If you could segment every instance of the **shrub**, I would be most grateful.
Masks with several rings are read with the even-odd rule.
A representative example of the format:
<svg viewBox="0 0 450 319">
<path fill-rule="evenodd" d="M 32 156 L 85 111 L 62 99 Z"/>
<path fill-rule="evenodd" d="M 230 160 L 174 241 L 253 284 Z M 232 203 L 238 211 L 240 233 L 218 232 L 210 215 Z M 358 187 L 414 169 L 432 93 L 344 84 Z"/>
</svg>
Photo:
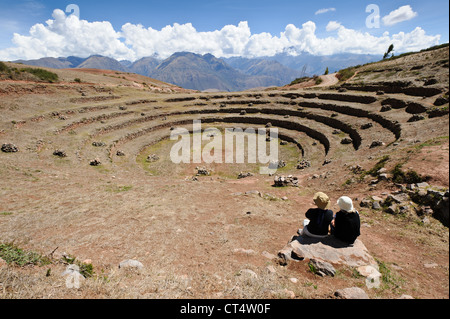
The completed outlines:
<svg viewBox="0 0 450 319">
<path fill-rule="evenodd" d="M 80 80 L 82 79 L 77 78 L 76 79 L 75 77 L 74 82 L 79 83 L 83 82 Z"/>
<path fill-rule="evenodd" d="M 392 172 L 393 176 L 393 181 L 396 183 L 402 183 L 409 184 L 420 183 L 426 180 L 415 171 L 414 170 L 410 170 L 406 173 L 401 170 L 402 166 L 403 165 L 399 164 L 394 167 L 394 168 Z"/>
<path fill-rule="evenodd" d="M 0 72 L 9 73 L 9 71 L 10 71 L 8 67 L 5 63 L 0 61 Z"/>
<path fill-rule="evenodd" d="M 356 72 L 356 67 L 349 67 L 351 68 L 344 69 L 339 71 L 337 75 L 337 78 L 341 81 L 343 82 L 351 78 Z"/>
<path fill-rule="evenodd" d="M 291 82 L 290 85 L 298 84 L 301 83 L 309 81 L 312 78 L 308 77 L 300 77 L 302 78 L 298 78 Z"/>
<path fill-rule="evenodd" d="M 50 83 L 57 82 L 58 80 L 58 75 L 56 74 L 43 69 L 37 68 L 26 68 L 19 70 L 22 72 L 26 72 L 34 75 L 40 79 L 40 80 L 49 82 Z"/>
</svg>

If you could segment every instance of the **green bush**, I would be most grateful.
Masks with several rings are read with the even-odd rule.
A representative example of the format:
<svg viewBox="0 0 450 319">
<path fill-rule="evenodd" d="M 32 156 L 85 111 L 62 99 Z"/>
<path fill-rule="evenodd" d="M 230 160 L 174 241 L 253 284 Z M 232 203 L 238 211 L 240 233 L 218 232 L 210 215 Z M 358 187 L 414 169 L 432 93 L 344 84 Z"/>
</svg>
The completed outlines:
<svg viewBox="0 0 450 319">
<path fill-rule="evenodd" d="M 394 167 L 394 168 L 392 172 L 393 176 L 393 181 L 396 183 L 400 183 L 411 184 L 420 183 L 426 180 L 416 172 L 414 170 L 410 170 L 407 172 L 402 171 L 402 166 L 403 165 L 399 164 Z"/>
<path fill-rule="evenodd" d="M 310 80 L 312 79 L 309 77 L 300 77 L 302 78 L 298 78 L 291 82 L 290 85 L 293 85 L 309 81 Z"/>
<path fill-rule="evenodd" d="M 40 79 L 40 80 L 45 81 L 51 83 L 57 82 L 58 80 L 58 75 L 52 72 L 50 72 L 46 70 L 38 68 L 25 68 L 20 70 L 22 72 L 26 72 L 34 75 Z"/>
<path fill-rule="evenodd" d="M 337 75 L 337 78 L 341 81 L 343 82 L 351 78 L 356 72 L 356 67 L 349 67 L 351 68 L 344 69 L 339 71 Z"/>
<path fill-rule="evenodd" d="M 8 72 L 10 71 L 8 67 L 5 63 L 0 61 L 0 72 L 6 73 L 10 73 Z"/>
</svg>

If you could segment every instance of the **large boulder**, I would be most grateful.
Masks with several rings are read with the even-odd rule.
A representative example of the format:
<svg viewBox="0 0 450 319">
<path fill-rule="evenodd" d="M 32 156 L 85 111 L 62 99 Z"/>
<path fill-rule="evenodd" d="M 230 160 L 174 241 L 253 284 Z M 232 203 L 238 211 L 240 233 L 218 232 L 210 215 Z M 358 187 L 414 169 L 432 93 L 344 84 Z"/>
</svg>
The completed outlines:
<svg viewBox="0 0 450 319">
<path fill-rule="evenodd" d="M 290 243 L 283 248 L 277 255 L 286 263 L 290 261 L 299 261 L 320 260 L 335 265 L 344 265 L 352 267 L 357 267 L 370 265 L 376 269 L 378 269 L 378 265 L 374 258 L 369 253 L 367 249 L 361 240 L 357 239 L 353 245 L 349 245 L 339 240 L 333 236 L 328 236 L 322 239 L 302 236 L 295 236 Z"/>
</svg>

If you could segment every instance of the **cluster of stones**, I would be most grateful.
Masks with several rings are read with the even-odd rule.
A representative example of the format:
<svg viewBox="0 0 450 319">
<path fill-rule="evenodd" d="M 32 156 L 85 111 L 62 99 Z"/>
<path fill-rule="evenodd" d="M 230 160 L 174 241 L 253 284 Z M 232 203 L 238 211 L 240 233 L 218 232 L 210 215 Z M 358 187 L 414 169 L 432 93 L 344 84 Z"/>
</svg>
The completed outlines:
<svg viewBox="0 0 450 319">
<path fill-rule="evenodd" d="M 301 160 L 297 165 L 297 169 L 301 169 L 301 170 L 311 167 L 311 162 L 307 160 Z"/>
<path fill-rule="evenodd" d="M 148 163 L 152 163 L 156 162 L 161 158 L 155 154 L 151 154 L 153 155 L 149 155 L 146 160 Z"/>
<path fill-rule="evenodd" d="M 373 196 L 364 199 L 360 202 L 360 206 L 370 208 L 377 210 L 382 210 L 390 214 L 396 215 L 398 214 L 416 216 L 420 217 L 423 223 L 429 223 L 429 217 L 432 216 L 440 221 L 447 226 L 449 225 L 449 193 L 448 189 L 444 190 L 437 189 L 423 182 L 424 183 L 411 184 L 402 187 L 402 189 L 389 195 L 384 199 L 377 196 Z"/>
<path fill-rule="evenodd" d="M 17 146 L 13 144 L 9 144 L 9 143 L 7 144 L 3 144 L 1 148 L 1 151 L 5 153 L 14 153 L 19 152 L 19 150 Z"/>
<path fill-rule="evenodd" d="M 289 186 L 298 187 L 298 178 L 291 175 L 287 176 L 275 176 L 274 181 L 274 186 L 277 187 L 284 187 Z"/>
<path fill-rule="evenodd" d="M 253 173 L 247 172 L 248 173 L 240 172 L 238 176 L 238 179 L 241 179 L 254 176 Z"/>
</svg>

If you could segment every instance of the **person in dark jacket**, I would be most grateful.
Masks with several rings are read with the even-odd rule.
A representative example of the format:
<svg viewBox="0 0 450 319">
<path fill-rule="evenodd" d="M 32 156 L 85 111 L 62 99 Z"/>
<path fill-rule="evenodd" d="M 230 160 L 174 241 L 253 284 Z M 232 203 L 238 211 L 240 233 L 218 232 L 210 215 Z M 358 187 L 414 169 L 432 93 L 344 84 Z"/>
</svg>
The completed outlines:
<svg viewBox="0 0 450 319">
<path fill-rule="evenodd" d="M 325 194 L 321 192 L 317 192 L 314 196 L 313 200 L 317 207 L 308 210 L 305 215 L 309 223 L 305 225 L 304 229 L 300 231 L 300 235 L 309 237 L 318 238 L 323 238 L 328 236 L 330 223 L 333 219 L 333 212 L 327 208 L 330 202 L 329 197 Z"/>
<path fill-rule="evenodd" d="M 352 200 L 348 196 L 344 196 L 338 199 L 337 205 L 338 203 L 340 210 L 336 215 L 334 219 L 331 223 L 331 232 L 335 237 L 348 244 L 352 245 L 360 235 L 360 219 L 359 214 L 354 208 Z"/>
</svg>

